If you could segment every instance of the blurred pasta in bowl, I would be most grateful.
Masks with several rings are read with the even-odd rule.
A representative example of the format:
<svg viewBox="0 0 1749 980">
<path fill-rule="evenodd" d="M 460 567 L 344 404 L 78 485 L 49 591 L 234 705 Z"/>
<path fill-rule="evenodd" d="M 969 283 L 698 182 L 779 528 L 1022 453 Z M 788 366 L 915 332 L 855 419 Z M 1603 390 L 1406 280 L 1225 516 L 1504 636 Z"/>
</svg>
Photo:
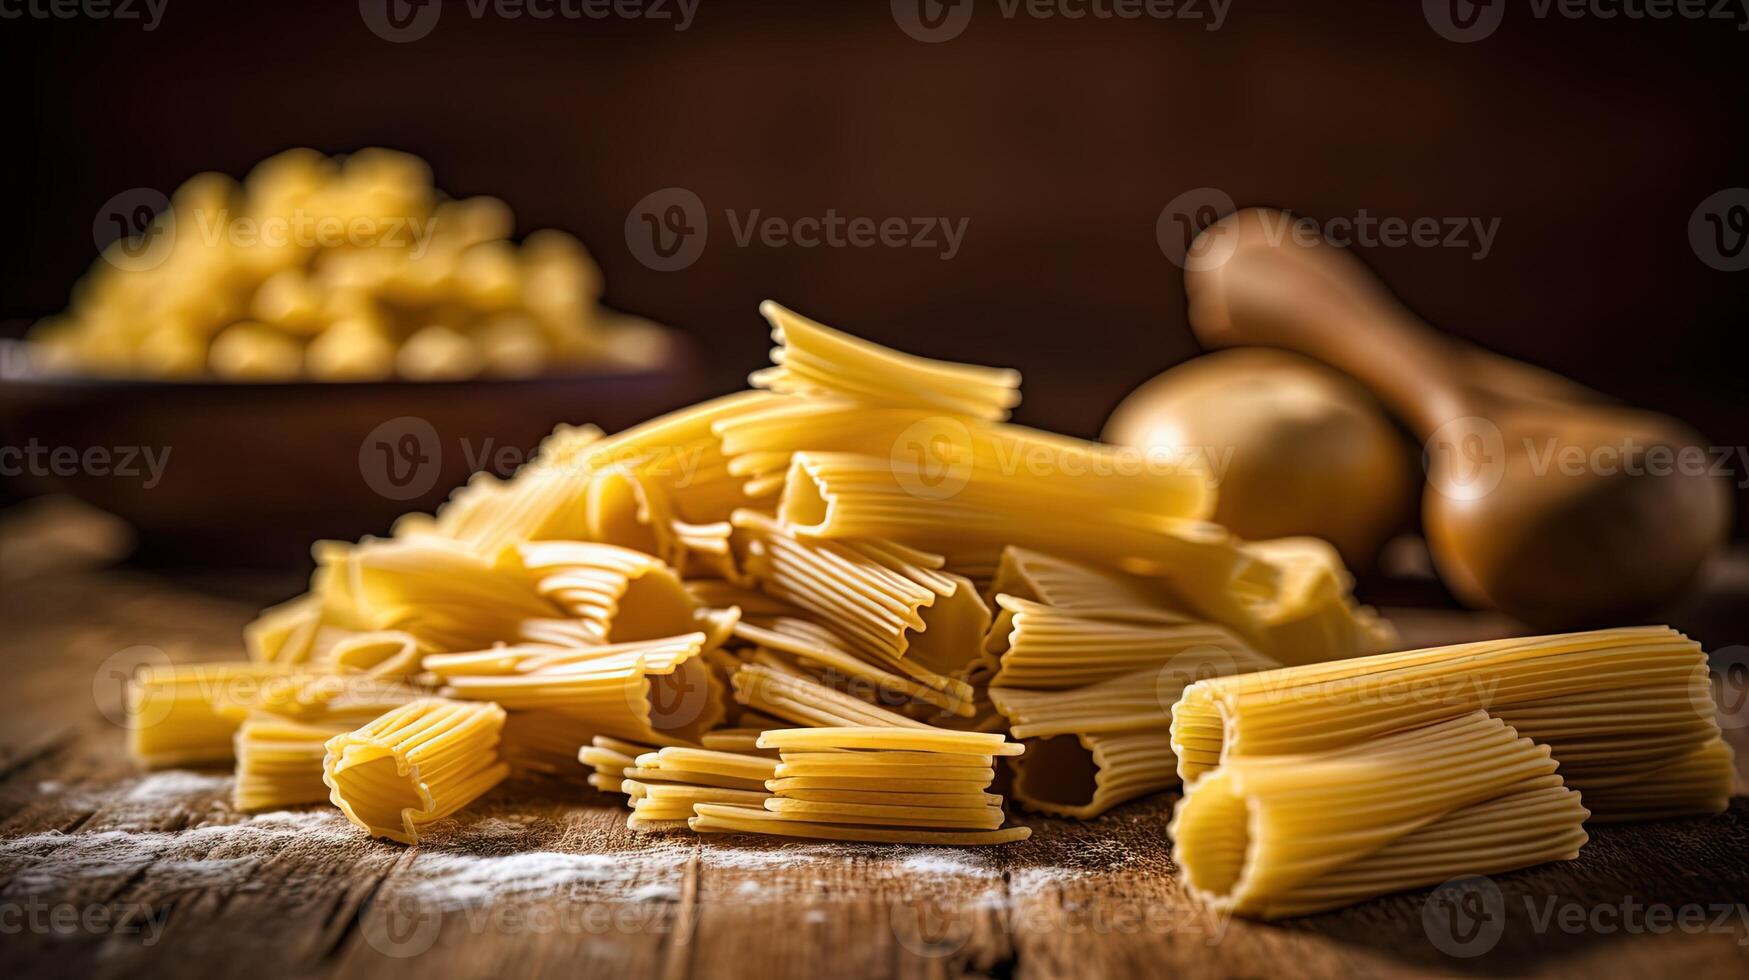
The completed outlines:
<svg viewBox="0 0 1749 980">
<path fill-rule="evenodd" d="M 514 218 L 506 203 L 492 197 L 447 198 L 433 184 L 430 168 L 416 156 L 384 149 L 367 149 L 337 158 L 299 148 L 267 158 L 240 182 L 215 172 L 193 176 L 171 195 L 169 208 L 110 245 L 75 288 L 67 311 L 37 324 L 28 337 L 33 369 L 43 374 L 250 381 L 456 380 L 477 377 L 522 377 L 581 368 L 645 368 L 659 365 L 669 353 L 669 334 L 656 325 L 602 308 L 600 272 L 581 244 L 567 233 L 543 229 L 513 243 Z"/>
<path fill-rule="evenodd" d="M 493 197 L 448 198 L 435 188 L 425 162 L 409 154 L 370 148 L 340 158 L 296 149 L 263 160 L 240 181 L 211 172 L 187 180 L 167 201 L 124 215 L 135 233 L 111 243 L 73 290 L 67 311 L 34 324 L 21 342 L 0 341 L 0 478 L 7 493 L 68 493 L 134 524 L 145 552 L 178 562 L 269 564 L 307 558 L 310 539 L 378 532 L 410 505 L 436 506 L 447 488 L 482 470 L 508 476 L 558 423 L 589 420 L 620 428 L 703 395 L 693 348 L 679 332 L 601 306 L 601 273 L 579 241 L 546 229 L 516 240 L 509 206 Z"/>
</svg>

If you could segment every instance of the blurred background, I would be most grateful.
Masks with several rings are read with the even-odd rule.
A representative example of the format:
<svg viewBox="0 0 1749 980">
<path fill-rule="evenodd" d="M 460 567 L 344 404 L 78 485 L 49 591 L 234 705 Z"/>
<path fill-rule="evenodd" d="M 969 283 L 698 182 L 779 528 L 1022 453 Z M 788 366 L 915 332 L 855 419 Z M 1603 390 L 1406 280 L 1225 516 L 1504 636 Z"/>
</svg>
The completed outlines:
<svg viewBox="0 0 1749 980">
<path fill-rule="evenodd" d="M 1017 421 L 1091 437 L 1127 391 L 1199 350 L 1186 324 L 1182 277 L 1155 234 L 1164 207 L 1188 190 L 1214 187 L 1239 205 L 1280 205 L 1324 222 L 1373 215 L 1494 229 L 1451 246 L 1358 244 L 1355 249 L 1416 312 L 1455 334 L 1693 424 L 1717 445 L 1749 444 L 1749 395 L 1735 351 L 1749 305 L 1745 274 L 1714 269 L 1690 242 L 1691 218 L 1710 195 L 1749 182 L 1741 24 L 1713 19 L 1541 18 L 1514 4 L 1488 37 L 1456 44 L 1435 3 L 1196 0 L 1167 19 L 1007 15 L 999 2 L 762 3 L 715 0 L 634 5 L 637 16 L 567 16 L 550 2 L 261 4 L 164 0 L 123 17 L 6 16 L 1 176 L 14 191 L 9 234 L 0 237 L 0 317 L 11 336 L 60 308 L 96 253 L 92 222 L 115 194 L 139 187 L 169 192 L 200 170 L 242 174 L 267 155 L 301 145 L 334 154 L 379 145 L 422 156 L 451 195 L 495 194 L 515 211 L 517 235 L 552 226 L 577 234 L 602 268 L 606 304 L 677 328 L 697 345 L 701 372 L 672 402 L 740 387 L 771 345 L 755 307 L 766 297 L 883 343 L 940 357 L 1019 367 L 1027 382 Z M 750 220 L 828 217 L 946 221 L 964 234 L 911 246 L 832 247 L 736 238 Z M 634 242 L 651 194 L 676 187 L 697 196 L 709 233 L 679 269 Z M 532 431 L 589 418 L 529 418 Z"/>
</svg>

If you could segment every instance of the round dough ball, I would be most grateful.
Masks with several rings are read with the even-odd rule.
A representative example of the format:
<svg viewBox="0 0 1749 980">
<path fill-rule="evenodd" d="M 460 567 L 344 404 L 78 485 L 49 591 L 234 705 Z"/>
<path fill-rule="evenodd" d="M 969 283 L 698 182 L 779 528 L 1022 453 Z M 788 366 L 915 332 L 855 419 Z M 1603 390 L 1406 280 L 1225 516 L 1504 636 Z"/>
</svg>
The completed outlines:
<svg viewBox="0 0 1749 980">
<path fill-rule="evenodd" d="M 1150 380 L 1126 397 L 1109 418 L 1103 434 L 1106 441 L 1149 449 L 1192 450 L 1208 463 L 1220 482 L 1214 519 L 1247 540 L 1310 535 L 1333 543 L 1351 567 L 1369 568 L 1385 540 L 1408 521 L 1413 507 L 1416 468 L 1406 441 L 1370 396 L 1346 376 L 1295 354 L 1259 348 L 1221 351 L 1188 361 Z"/>
</svg>

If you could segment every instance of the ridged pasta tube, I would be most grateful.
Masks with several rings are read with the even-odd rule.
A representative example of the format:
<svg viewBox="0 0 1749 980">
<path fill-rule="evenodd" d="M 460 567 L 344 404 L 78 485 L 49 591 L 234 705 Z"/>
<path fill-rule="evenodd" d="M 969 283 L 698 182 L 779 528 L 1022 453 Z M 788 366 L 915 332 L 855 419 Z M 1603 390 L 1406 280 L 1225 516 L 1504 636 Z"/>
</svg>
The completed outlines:
<svg viewBox="0 0 1749 980">
<path fill-rule="evenodd" d="M 1233 757 L 1189 786 L 1172 820 L 1173 856 L 1190 891 L 1216 908 L 1266 918 L 1306 914 L 1397 891 L 1433 884 L 1461 874 L 1493 874 L 1549 861 L 1574 859 L 1587 838 L 1580 795 L 1565 787 L 1548 750 L 1479 710 L 1356 745 L 1301 754 Z"/>
<path fill-rule="evenodd" d="M 389 712 L 354 731 L 335 736 L 327 742 L 322 774 L 332 800 L 352 822 L 372 835 L 415 845 L 420 826 L 450 815 L 482 795 L 508 775 L 509 768 L 500 757 L 499 744 L 506 714 L 499 705 L 425 698 Z"/>
</svg>

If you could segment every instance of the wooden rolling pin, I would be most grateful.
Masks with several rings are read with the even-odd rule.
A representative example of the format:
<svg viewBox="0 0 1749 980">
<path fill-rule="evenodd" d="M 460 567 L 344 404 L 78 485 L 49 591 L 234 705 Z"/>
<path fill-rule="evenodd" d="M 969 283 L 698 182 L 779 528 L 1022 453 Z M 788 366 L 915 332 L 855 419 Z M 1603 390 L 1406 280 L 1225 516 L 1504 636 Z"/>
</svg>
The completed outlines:
<svg viewBox="0 0 1749 980">
<path fill-rule="evenodd" d="M 1465 602 L 1501 609 L 1537 626 L 1557 628 L 1626 623 L 1655 611 L 1681 593 L 1729 531 L 1729 491 L 1722 480 L 1709 474 L 1713 459 L 1698 434 L 1670 417 L 1615 404 L 1555 374 L 1484 352 L 1444 336 L 1411 313 L 1353 255 L 1318 238 L 1289 233 L 1290 214 L 1250 208 L 1213 223 L 1193 245 L 1186 280 L 1191 326 L 1206 346 L 1262 345 L 1283 348 L 1316 358 L 1358 380 L 1424 441 L 1428 478 L 1421 509 L 1428 542 L 1441 576 Z"/>
</svg>

